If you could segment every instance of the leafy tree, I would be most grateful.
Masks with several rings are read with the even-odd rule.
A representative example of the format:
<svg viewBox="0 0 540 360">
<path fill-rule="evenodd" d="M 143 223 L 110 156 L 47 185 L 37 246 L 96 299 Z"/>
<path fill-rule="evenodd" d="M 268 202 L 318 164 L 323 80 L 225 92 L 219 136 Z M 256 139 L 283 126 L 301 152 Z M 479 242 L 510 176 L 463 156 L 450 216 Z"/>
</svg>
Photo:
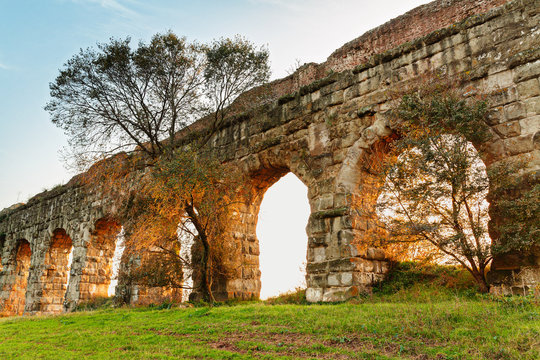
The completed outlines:
<svg viewBox="0 0 540 360">
<path fill-rule="evenodd" d="M 252 43 L 240 37 L 218 40 L 207 46 L 187 43 L 186 39 L 169 32 L 164 34 L 156 34 L 147 45 L 141 41 L 136 48 L 131 48 L 130 37 L 123 40 L 111 39 L 110 43 L 98 44 L 96 49 L 90 48 L 82 50 L 68 61 L 54 82 L 50 84 L 51 99 L 44 108 L 50 113 L 52 121 L 66 132 L 71 150 L 78 169 L 85 168 L 97 160 L 120 151 L 140 150 L 151 158 L 156 158 L 165 151 L 166 146 L 174 143 L 176 133 L 198 118 L 211 112 L 214 119 L 209 128 L 214 130 L 228 113 L 228 108 L 239 95 L 248 89 L 265 83 L 269 79 L 268 51 L 264 48 L 257 49 Z"/>
<path fill-rule="evenodd" d="M 126 241 L 126 249 L 140 255 L 140 260 L 154 266 L 140 268 L 131 272 L 132 280 L 150 286 L 185 286 L 178 281 L 183 272 L 195 271 L 204 300 L 213 302 L 212 286 L 214 279 L 228 271 L 225 259 L 235 253 L 223 242 L 224 220 L 232 198 L 229 194 L 235 189 L 235 171 L 222 168 L 215 153 L 204 148 L 208 140 L 223 123 L 226 117 L 256 105 L 252 100 L 242 101 L 237 98 L 251 88 L 264 84 L 269 78 L 268 51 L 265 47 L 258 48 L 244 38 L 220 39 L 207 45 L 193 44 L 169 32 L 155 35 L 148 45 L 141 41 L 135 49 L 131 47 L 129 38 L 98 45 L 96 49 L 82 50 L 70 59 L 50 87 L 52 98 L 46 106 L 54 123 L 67 133 L 71 148 L 79 167 L 86 167 L 97 160 L 122 150 L 129 152 L 110 157 L 93 165 L 84 177 L 87 183 L 102 192 L 120 218 L 129 220 L 130 233 Z M 178 242 L 178 224 L 184 232 L 191 231 L 198 254 L 190 260 L 179 252 L 179 248 L 186 245 Z M 188 145 L 178 142 L 194 120 L 204 116 L 205 136 L 197 137 Z"/>
<path fill-rule="evenodd" d="M 225 243 L 224 232 L 227 224 L 226 220 L 241 178 L 237 170 L 221 165 L 213 156 L 185 149 L 178 150 L 173 156 L 163 157 L 141 181 L 140 194 L 130 209 L 129 216 L 138 220 L 130 239 L 130 250 L 137 254 L 149 248 L 159 249 L 163 255 L 160 262 L 148 262 L 138 273 L 140 280 L 157 284 L 155 280 L 161 280 L 160 286 L 169 285 L 191 289 L 186 283 L 180 284 L 182 273 L 178 271 L 179 266 L 185 272 L 193 274 L 195 288 L 202 296 L 203 300 L 213 303 L 215 300 L 212 288 L 215 278 L 226 277 L 233 271 L 228 260 L 234 258 L 236 253 L 233 244 Z M 179 250 L 187 246 L 191 248 L 193 244 L 195 249 L 191 253 Z"/>
<path fill-rule="evenodd" d="M 184 38 L 179 38 L 171 32 L 161 35 L 155 35 L 148 45 L 141 42 L 135 50 L 130 47 L 130 37 L 123 40 L 112 39 L 108 44 L 98 44 L 97 49 L 89 48 L 81 51 L 67 62 L 54 82 L 50 84 L 51 99 L 44 108 L 50 113 L 52 121 L 66 132 L 71 147 L 80 166 L 87 166 L 99 158 L 123 150 L 131 150 L 135 147 L 151 157 L 157 157 L 163 150 L 163 139 L 173 136 L 175 132 L 189 124 L 199 112 L 204 61 L 199 45 L 188 44 Z"/>
<path fill-rule="evenodd" d="M 486 269 L 492 258 L 489 237 L 487 231 L 488 208 L 485 200 L 489 187 L 485 168 L 477 152 L 469 141 L 482 142 L 489 137 L 485 120 L 487 113 L 487 103 L 481 99 L 465 99 L 457 92 L 439 83 L 404 95 L 395 110 L 397 117 L 396 126 L 401 136 L 395 143 L 381 170 L 381 193 L 377 205 L 377 211 L 387 233 L 386 243 L 425 243 L 429 253 L 438 252 L 458 263 L 472 274 L 482 291 L 488 291 L 488 285 L 485 277 Z"/>
<path fill-rule="evenodd" d="M 229 113 L 235 109 L 231 106 L 236 99 L 254 85 L 264 84 L 270 78 L 269 53 L 265 48 L 256 49 L 250 42 L 238 35 L 233 39 L 223 38 L 213 41 L 205 50 L 207 62 L 204 73 L 207 97 L 214 115 L 213 128 L 218 127 Z M 246 104 L 239 104 L 245 108 Z"/>
</svg>

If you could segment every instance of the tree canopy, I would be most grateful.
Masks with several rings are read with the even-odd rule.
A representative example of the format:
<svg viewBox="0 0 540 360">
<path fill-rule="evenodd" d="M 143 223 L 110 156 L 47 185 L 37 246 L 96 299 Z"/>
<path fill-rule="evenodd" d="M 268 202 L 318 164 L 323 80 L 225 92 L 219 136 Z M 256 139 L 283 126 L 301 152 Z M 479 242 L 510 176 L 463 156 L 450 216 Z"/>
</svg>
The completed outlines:
<svg viewBox="0 0 540 360">
<path fill-rule="evenodd" d="M 217 40 L 208 45 L 189 43 L 186 39 L 169 32 L 164 34 L 155 34 L 149 43 L 139 42 L 136 47 L 131 47 L 131 39 L 113 39 L 94 48 L 82 49 L 67 62 L 56 79 L 50 85 L 51 100 L 45 106 L 55 124 L 65 131 L 68 137 L 70 152 L 79 168 L 84 168 L 99 159 L 120 151 L 139 150 L 154 158 L 163 153 L 166 146 L 173 141 L 175 133 L 204 115 L 214 114 L 214 123 L 224 118 L 227 108 L 240 94 L 253 87 L 263 84 L 269 79 L 268 50 L 263 47 L 259 48 L 242 37 Z"/>
</svg>

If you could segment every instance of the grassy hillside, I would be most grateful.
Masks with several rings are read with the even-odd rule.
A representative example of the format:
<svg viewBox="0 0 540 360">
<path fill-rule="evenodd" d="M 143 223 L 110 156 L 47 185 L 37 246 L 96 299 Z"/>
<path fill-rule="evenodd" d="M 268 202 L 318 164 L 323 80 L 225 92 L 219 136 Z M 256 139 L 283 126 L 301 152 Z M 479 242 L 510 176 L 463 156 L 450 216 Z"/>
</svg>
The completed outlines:
<svg viewBox="0 0 540 360">
<path fill-rule="evenodd" d="M 215 307 L 167 308 L 168 306 L 132 309 L 128 308 L 85 311 L 56 317 L 12 318 L 0 319 L 0 359 L 253 359 L 523 359 L 540 359 L 540 307 L 535 299 L 522 297 L 498 298 L 477 295 L 466 289 L 460 289 L 450 276 L 450 286 L 439 286 L 440 273 L 434 278 L 420 274 L 413 283 L 407 280 L 415 277 L 409 269 L 380 288 L 375 295 L 358 298 L 346 303 L 334 305 L 304 305 L 301 294 L 273 300 L 269 303 L 239 303 Z M 389 286 L 393 286 L 393 295 L 385 294 Z M 299 304 L 278 304 L 281 302 L 296 302 Z"/>
</svg>

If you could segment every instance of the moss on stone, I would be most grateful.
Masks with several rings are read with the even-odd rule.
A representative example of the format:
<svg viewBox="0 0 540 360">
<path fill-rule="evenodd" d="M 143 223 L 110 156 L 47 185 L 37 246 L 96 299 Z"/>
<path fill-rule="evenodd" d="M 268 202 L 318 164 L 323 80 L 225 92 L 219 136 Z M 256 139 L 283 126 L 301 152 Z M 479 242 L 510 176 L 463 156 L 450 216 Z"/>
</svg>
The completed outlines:
<svg viewBox="0 0 540 360">
<path fill-rule="evenodd" d="M 296 96 L 296 93 L 290 93 L 292 94 L 288 94 L 281 96 L 278 100 L 278 105 L 283 105 L 289 102 L 294 100 Z"/>
<path fill-rule="evenodd" d="M 349 207 L 339 207 L 341 208 L 329 209 L 331 210 L 326 210 L 315 212 L 311 214 L 311 217 L 315 219 L 320 219 L 337 217 L 345 215 L 349 209 Z"/>
<path fill-rule="evenodd" d="M 531 62 L 540 58 L 540 47 L 535 47 L 537 48 L 528 49 L 517 53 L 508 59 L 508 67 L 511 69 L 524 64 Z"/>
</svg>

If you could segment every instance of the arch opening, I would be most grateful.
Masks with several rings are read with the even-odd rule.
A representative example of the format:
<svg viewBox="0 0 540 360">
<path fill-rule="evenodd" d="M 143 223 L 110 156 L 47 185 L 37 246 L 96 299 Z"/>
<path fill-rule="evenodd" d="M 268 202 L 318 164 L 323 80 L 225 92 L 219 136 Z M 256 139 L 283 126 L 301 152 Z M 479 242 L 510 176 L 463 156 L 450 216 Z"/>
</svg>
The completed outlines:
<svg viewBox="0 0 540 360">
<path fill-rule="evenodd" d="M 24 239 L 17 240 L 14 268 L 14 277 L 9 296 L 4 305 L 4 311 L 9 314 L 16 315 L 22 315 L 25 309 L 27 288 L 32 251 L 31 250 L 30 243 Z"/>
<path fill-rule="evenodd" d="M 120 231 L 117 236 L 115 242 L 115 247 L 112 260 L 111 279 L 107 293 L 109 297 L 114 296 L 116 292 L 116 288 L 118 285 L 119 276 L 121 260 L 125 249 L 125 232 L 123 227 L 121 227 Z"/>
<path fill-rule="evenodd" d="M 388 241 L 385 247 L 386 253 L 396 260 L 418 260 L 451 265 L 460 265 L 468 269 L 484 291 L 488 288 L 485 277 L 491 258 L 491 239 L 488 232 L 489 212 L 489 204 L 487 200 L 489 183 L 486 167 L 475 147 L 462 136 L 447 134 L 431 137 L 429 143 L 421 147 L 415 147 L 400 154 L 392 165 L 379 189 L 375 207 L 377 221 L 383 224 L 384 236 Z"/>
<path fill-rule="evenodd" d="M 260 298 L 264 299 L 301 288 L 305 288 L 305 276 L 307 247 L 308 241 L 306 231 L 306 227 L 310 213 L 310 207 L 308 199 L 307 188 L 294 174 L 288 173 L 280 179 L 274 182 L 265 192 L 258 213 L 256 231 L 259 242 L 259 266 L 261 274 L 261 287 Z"/>
<path fill-rule="evenodd" d="M 79 288 L 80 293 L 79 300 L 83 302 L 87 301 L 91 301 L 98 298 L 104 298 L 109 296 L 109 288 L 113 275 L 113 262 L 118 236 L 121 231 L 121 225 L 114 220 L 106 218 L 103 218 L 96 221 L 90 240 L 88 243 L 86 253 L 86 262 L 81 277 Z"/>
<path fill-rule="evenodd" d="M 59 228 L 53 231 L 49 249 L 44 260 L 44 273 L 40 280 L 43 285 L 43 293 L 41 297 L 40 307 L 40 311 L 46 313 L 58 313 L 62 311 L 70 275 L 70 270 L 72 257 L 73 245 L 71 238 L 64 229 Z"/>
</svg>

